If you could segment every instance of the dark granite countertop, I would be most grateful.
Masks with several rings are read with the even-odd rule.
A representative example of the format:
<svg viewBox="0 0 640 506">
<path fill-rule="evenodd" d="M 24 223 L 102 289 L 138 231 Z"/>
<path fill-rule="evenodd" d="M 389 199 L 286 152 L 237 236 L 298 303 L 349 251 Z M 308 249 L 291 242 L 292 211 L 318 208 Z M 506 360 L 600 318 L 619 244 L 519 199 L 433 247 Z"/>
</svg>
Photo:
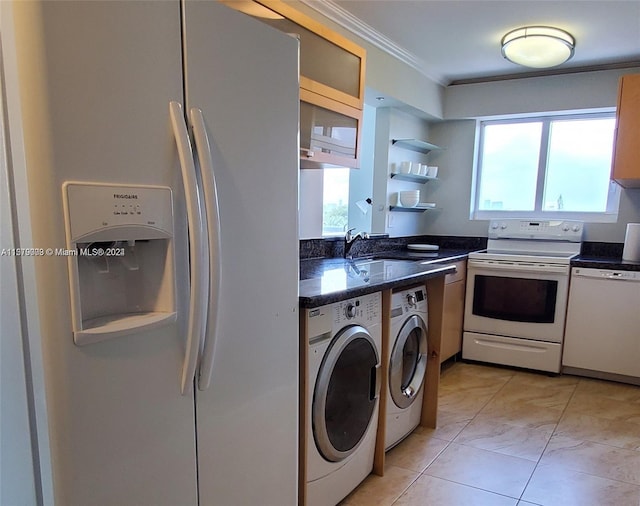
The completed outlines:
<svg viewBox="0 0 640 506">
<path fill-rule="evenodd" d="M 311 308 L 378 291 L 423 282 L 431 278 L 455 272 L 453 262 L 466 259 L 469 250 L 441 250 L 437 252 L 416 254 L 407 250 L 394 250 L 389 252 L 381 251 L 369 256 L 354 259 L 330 258 L 305 259 L 300 261 L 300 292 L 299 296 L 300 306 L 304 308 Z"/>
<path fill-rule="evenodd" d="M 576 267 L 602 269 L 621 270 L 640 271 L 640 262 L 623 261 L 621 256 L 608 256 L 581 255 L 571 260 L 571 267 Z"/>
<path fill-rule="evenodd" d="M 454 272 L 453 262 L 466 259 L 470 252 L 483 249 L 487 243 L 473 238 L 445 238 L 425 236 L 408 238 L 372 240 L 359 242 L 354 249 L 359 258 L 348 260 L 334 255 L 343 252 L 335 250 L 335 244 L 342 245 L 338 240 L 329 243 L 333 248 L 329 253 L 329 257 L 319 258 L 307 258 L 317 250 L 316 242 L 320 242 L 323 247 L 322 253 L 327 254 L 325 241 L 304 241 L 305 253 L 300 262 L 300 307 L 311 308 L 378 291 L 423 282 L 428 279 Z M 583 253 L 571 261 L 571 267 L 640 271 L 640 262 L 622 261 L 622 244 L 598 243 L 583 243 Z M 440 244 L 441 249 L 436 252 L 414 252 L 406 249 L 406 245 L 413 242 Z"/>
</svg>

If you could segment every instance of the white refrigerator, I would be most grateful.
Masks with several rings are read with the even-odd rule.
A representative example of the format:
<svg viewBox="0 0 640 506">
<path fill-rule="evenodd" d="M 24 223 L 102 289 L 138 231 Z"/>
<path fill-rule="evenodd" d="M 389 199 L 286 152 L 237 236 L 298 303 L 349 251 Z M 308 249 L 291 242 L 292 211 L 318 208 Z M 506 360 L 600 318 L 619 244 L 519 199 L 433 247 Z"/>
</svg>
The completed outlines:
<svg viewBox="0 0 640 506">
<path fill-rule="evenodd" d="M 16 360 L 25 364 L 17 375 L 2 367 L 2 410 L 20 408 L 10 428 L 29 420 L 29 434 L 18 434 L 32 446 L 32 472 L 24 485 L 38 503 L 66 506 L 133 505 L 289 505 L 297 503 L 298 385 L 298 40 L 214 1 L 161 1 L 80 1 L 4 2 L 0 5 L 6 162 L 3 166 L 3 194 L 2 241 L 3 291 L 7 272 L 18 294 L 2 314 L 19 330 L 1 335 Z M 175 317 L 128 332 L 116 332 L 78 344 L 75 326 L 85 290 L 120 286 L 107 280 L 76 291 L 71 259 L 63 253 L 69 244 L 65 182 L 128 188 L 153 186 L 171 190 L 172 230 L 165 264 Z M 0 478 L 8 481 L 7 460 L 20 457 L 4 432 Z M 113 307 L 128 307 L 128 292 L 104 292 L 95 299 Z M 129 241 L 121 237 L 145 253 L 149 241 Z M 144 282 L 158 283 L 142 276 L 135 293 L 145 292 Z M 5 395 L 10 381 L 21 396 Z M 134 275 L 146 268 L 144 263 L 128 267 Z M 110 219 L 103 221 L 109 235 L 116 229 Z M 107 268 L 95 276 L 110 277 Z"/>
</svg>

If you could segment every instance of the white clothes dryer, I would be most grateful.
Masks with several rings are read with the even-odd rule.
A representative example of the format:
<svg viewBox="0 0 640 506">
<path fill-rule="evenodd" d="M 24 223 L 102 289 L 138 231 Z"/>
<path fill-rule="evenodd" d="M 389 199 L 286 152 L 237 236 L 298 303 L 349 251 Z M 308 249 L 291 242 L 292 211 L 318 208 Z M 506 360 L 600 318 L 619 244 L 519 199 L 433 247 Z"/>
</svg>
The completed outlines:
<svg viewBox="0 0 640 506">
<path fill-rule="evenodd" d="M 306 467 L 307 473 L 306 502 L 307 506 L 333 506 L 343 499 L 369 475 L 373 468 L 381 383 L 380 365 L 381 349 L 381 293 L 375 293 L 327 305 L 309 311 L 307 318 L 309 349 L 307 381 L 307 402 Z"/>
<path fill-rule="evenodd" d="M 407 436 L 419 425 L 422 411 L 423 388 L 427 365 L 428 341 L 428 332 L 427 328 L 428 314 L 426 291 L 424 285 L 392 293 L 391 302 L 391 311 L 389 339 L 389 372 L 386 384 L 387 389 L 385 447 L 386 451 L 396 445 Z"/>
</svg>

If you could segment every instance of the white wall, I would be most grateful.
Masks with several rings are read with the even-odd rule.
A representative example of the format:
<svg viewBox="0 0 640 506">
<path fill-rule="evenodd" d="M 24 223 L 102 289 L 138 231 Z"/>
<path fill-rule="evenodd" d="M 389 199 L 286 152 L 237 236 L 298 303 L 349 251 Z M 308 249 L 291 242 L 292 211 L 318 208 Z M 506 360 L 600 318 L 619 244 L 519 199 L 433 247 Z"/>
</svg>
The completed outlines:
<svg viewBox="0 0 640 506">
<path fill-rule="evenodd" d="M 318 238 L 322 237 L 323 203 L 323 171 L 319 169 L 304 169 L 300 170 L 299 187 L 299 238 L 303 239 Z"/>
<path fill-rule="evenodd" d="M 445 96 L 445 117 L 450 119 L 498 116 L 512 114 L 524 114 L 592 109 L 615 108 L 617 101 L 618 79 L 621 74 L 640 72 L 640 69 L 602 71 L 586 73 L 454 86 L 447 88 Z M 431 127 L 432 142 L 447 147 L 446 151 L 439 152 L 434 160 L 440 166 L 439 183 L 434 194 L 443 209 L 437 214 L 431 215 L 420 233 L 443 235 L 480 236 L 486 235 L 487 221 L 473 221 L 469 219 L 475 143 L 475 121 L 471 120 L 435 122 Z M 627 222 L 640 222 L 640 190 L 623 190 L 620 202 L 618 222 L 614 224 L 597 224 L 587 223 L 585 227 L 585 241 L 623 242 Z"/>
<path fill-rule="evenodd" d="M 430 199 L 438 205 L 436 210 L 427 212 L 419 230 L 420 234 L 469 236 L 487 236 L 488 221 L 475 221 L 469 219 L 472 185 L 476 120 L 462 120 L 460 121 L 448 121 L 431 124 L 430 131 L 432 142 L 445 149 L 432 153 L 430 163 L 439 167 L 437 180 L 427 184 Z"/>
<path fill-rule="evenodd" d="M 428 213 L 419 234 L 474 236 L 486 236 L 488 222 L 483 220 L 473 220 L 469 219 L 473 181 L 474 153 L 476 120 L 461 120 L 436 123 L 431 125 L 430 134 L 433 142 L 447 148 L 442 151 L 434 153 L 433 163 L 439 166 L 438 181 L 433 183 L 432 197 L 438 204 L 438 212 Z M 620 201 L 618 222 L 614 224 L 604 224 L 586 223 L 584 240 L 607 242 L 623 242 L 627 222 L 640 222 L 640 190 L 623 190 Z"/>
<path fill-rule="evenodd" d="M 444 119 L 478 118 L 505 115 L 539 113 L 591 109 L 614 108 L 617 103 L 618 80 L 621 75 L 640 72 L 640 68 L 612 70 L 510 80 L 451 86 L 446 89 L 444 100 Z"/>
<path fill-rule="evenodd" d="M 590 241 L 615 242 L 620 243 L 624 242 L 626 228 L 626 224 L 631 222 L 635 223 L 640 221 L 640 189 L 622 189 L 622 193 L 620 201 L 618 220 L 616 224 L 598 224 L 594 223 L 586 224 L 585 229 L 585 235 L 584 239 Z"/>
<path fill-rule="evenodd" d="M 366 206 L 367 212 L 363 213 L 356 204 L 358 201 L 362 201 L 368 198 L 373 199 L 373 184 L 375 137 L 376 121 L 376 111 L 373 107 L 364 105 L 361 138 L 360 168 L 350 170 L 349 189 L 348 226 L 359 231 L 371 232 L 372 228 L 372 222 L 373 206 Z"/>
<path fill-rule="evenodd" d="M 372 232 L 377 233 L 386 233 L 386 227 L 388 211 L 387 187 L 389 166 L 388 165 L 390 130 L 390 122 L 391 108 L 378 108 L 376 111 L 376 121 L 374 155 L 373 194 L 372 225 Z"/>
<path fill-rule="evenodd" d="M 376 142 L 374 188 L 375 201 L 377 205 L 374 214 L 373 231 L 379 233 L 387 233 L 392 237 L 408 236 L 417 234 L 420 229 L 426 213 L 393 212 L 389 210 L 389 205 L 395 204 L 395 194 L 402 190 L 419 190 L 424 193 L 420 196 L 422 201 L 431 201 L 429 185 L 397 180 L 389 177 L 391 171 L 403 161 L 414 161 L 424 163 L 430 162 L 431 156 L 392 145 L 392 139 L 407 138 L 414 138 L 429 141 L 429 124 L 424 120 L 399 110 L 387 108 L 378 108 L 376 120 Z"/>
</svg>

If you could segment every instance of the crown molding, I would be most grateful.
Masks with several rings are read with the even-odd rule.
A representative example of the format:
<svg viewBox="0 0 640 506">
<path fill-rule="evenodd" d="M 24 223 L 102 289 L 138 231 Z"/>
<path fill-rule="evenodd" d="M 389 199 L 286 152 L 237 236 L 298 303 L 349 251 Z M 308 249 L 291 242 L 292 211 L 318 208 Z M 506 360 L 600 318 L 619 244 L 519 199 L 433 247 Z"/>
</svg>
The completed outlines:
<svg viewBox="0 0 640 506">
<path fill-rule="evenodd" d="M 436 78 L 427 71 L 425 62 L 378 31 L 335 3 L 331 0 L 299 0 L 300 2 L 349 31 L 351 33 L 355 35 L 414 69 L 429 79 L 441 85 L 446 86 L 446 83 L 441 79 Z"/>
<path fill-rule="evenodd" d="M 542 77 L 549 77 L 573 74 L 586 73 L 613 70 L 622 70 L 627 69 L 634 70 L 640 67 L 640 60 L 625 61 L 603 64 L 597 64 L 571 67 L 567 68 L 532 71 L 528 71 L 512 74 L 503 74 L 499 75 L 460 79 L 452 81 L 448 86 L 453 86 L 471 84 L 480 84 L 501 81 Z"/>
</svg>

